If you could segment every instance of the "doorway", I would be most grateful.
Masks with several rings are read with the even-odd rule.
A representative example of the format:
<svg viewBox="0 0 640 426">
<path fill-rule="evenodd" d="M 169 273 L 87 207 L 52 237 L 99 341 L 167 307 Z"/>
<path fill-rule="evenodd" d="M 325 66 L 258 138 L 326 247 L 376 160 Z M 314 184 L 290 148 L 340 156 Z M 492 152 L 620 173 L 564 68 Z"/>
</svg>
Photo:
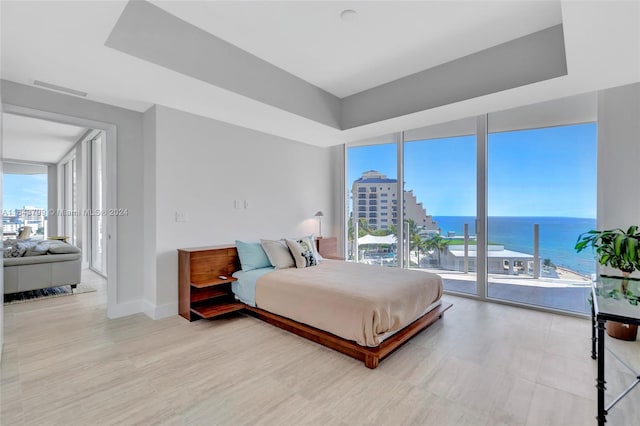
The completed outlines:
<svg viewBox="0 0 640 426">
<path fill-rule="evenodd" d="M 3 111 L 6 115 L 83 128 L 85 133 L 81 140 L 86 144 L 77 143 L 78 151 L 70 150 L 60 161 L 48 166 L 55 166 L 55 172 L 49 174 L 49 180 L 54 177 L 58 189 L 51 198 L 52 182 L 49 186 L 49 200 L 47 212 L 55 215 L 58 220 L 49 220 L 49 236 L 69 236 L 70 242 L 83 246 L 87 253 L 86 264 L 95 267 L 95 271 L 106 277 L 107 299 L 107 316 L 111 317 L 117 305 L 117 263 L 116 216 L 109 216 L 107 212 L 116 210 L 116 125 L 70 116 L 11 105 L 3 104 Z M 79 169 L 86 175 L 90 168 L 90 145 L 88 137 L 95 141 L 93 160 L 96 164 L 95 171 L 100 172 L 98 176 L 81 184 L 78 174 Z M 99 194 L 94 197 L 89 197 L 92 187 L 99 187 Z M 93 240 L 99 249 L 90 250 Z M 85 201 L 81 201 L 81 194 L 87 194 Z M 5 149 L 4 161 L 8 157 Z M 3 144 L 7 142 L 6 133 Z M 93 217 L 99 215 L 99 221 Z"/>
</svg>

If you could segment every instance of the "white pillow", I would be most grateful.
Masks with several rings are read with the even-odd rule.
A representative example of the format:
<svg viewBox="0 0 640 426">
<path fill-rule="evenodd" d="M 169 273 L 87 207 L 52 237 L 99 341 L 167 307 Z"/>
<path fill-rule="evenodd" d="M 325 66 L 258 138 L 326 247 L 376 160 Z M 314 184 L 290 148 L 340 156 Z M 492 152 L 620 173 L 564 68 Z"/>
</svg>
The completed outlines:
<svg viewBox="0 0 640 426">
<path fill-rule="evenodd" d="M 314 253 L 313 246 L 308 242 L 310 241 L 306 238 L 296 240 L 286 239 L 286 243 L 290 250 L 295 262 L 297 268 L 304 268 L 317 265 L 318 263 L 317 259 Z"/>
<path fill-rule="evenodd" d="M 265 240 L 261 239 L 260 242 L 272 266 L 273 266 L 277 269 L 281 269 L 290 268 L 295 266 L 294 260 L 284 240 Z"/>
<path fill-rule="evenodd" d="M 302 240 L 308 242 L 308 244 L 312 247 L 313 253 L 317 261 L 320 262 L 324 260 L 324 259 L 320 254 L 317 248 L 317 246 L 314 235 L 312 234 L 310 235 L 305 236 L 298 238 L 294 238 L 295 241 Z"/>
</svg>

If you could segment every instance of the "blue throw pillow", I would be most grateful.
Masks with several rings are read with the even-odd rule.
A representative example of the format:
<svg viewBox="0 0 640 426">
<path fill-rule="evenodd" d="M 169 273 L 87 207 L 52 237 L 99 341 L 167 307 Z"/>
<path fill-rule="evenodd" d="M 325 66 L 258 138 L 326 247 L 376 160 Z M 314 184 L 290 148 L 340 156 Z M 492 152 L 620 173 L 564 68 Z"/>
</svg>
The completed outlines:
<svg viewBox="0 0 640 426">
<path fill-rule="evenodd" d="M 271 264 L 262 246 L 259 242 L 245 242 L 237 240 L 235 242 L 242 269 L 244 271 L 248 271 L 261 268 L 270 267 Z"/>
</svg>

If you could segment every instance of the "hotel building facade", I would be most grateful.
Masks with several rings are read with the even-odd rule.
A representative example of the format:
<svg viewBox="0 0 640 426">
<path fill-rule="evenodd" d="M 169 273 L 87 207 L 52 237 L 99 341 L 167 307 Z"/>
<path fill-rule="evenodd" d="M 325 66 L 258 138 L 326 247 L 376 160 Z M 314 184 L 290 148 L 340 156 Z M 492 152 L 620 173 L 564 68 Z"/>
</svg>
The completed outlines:
<svg viewBox="0 0 640 426">
<path fill-rule="evenodd" d="M 371 170 L 363 173 L 361 177 L 353 182 L 352 188 L 353 216 L 359 219 L 365 219 L 371 229 L 390 230 L 392 225 L 397 227 L 398 223 L 397 216 L 397 205 L 398 201 L 397 192 L 397 179 L 390 179 L 385 175 L 375 170 Z M 411 219 L 423 230 L 437 232 L 439 228 L 437 223 L 433 220 L 432 216 L 428 215 L 422 203 L 418 202 L 412 191 L 404 191 L 404 219 Z"/>
</svg>

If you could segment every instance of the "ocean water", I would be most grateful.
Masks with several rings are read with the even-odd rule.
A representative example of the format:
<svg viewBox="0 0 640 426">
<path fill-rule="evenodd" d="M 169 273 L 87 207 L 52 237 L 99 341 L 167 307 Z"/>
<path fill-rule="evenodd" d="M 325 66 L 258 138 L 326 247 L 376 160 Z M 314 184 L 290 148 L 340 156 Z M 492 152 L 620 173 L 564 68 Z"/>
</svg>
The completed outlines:
<svg viewBox="0 0 640 426">
<path fill-rule="evenodd" d="M 533 254 L 533 224 L 539 224 L 540 252 L 541 259 L 550 259 L 555 265 L 564 267 L 585 275 L 589 275 L 596 272 L 596 261 L 592 251 L 587 249 L 580 253 L 576 253 L 574 249 L 575 244 L 580 234 L 596 228 L 596 220 L 585 218 L 551 217 L 488 217 L 488 238 L 491 243 L 503 244 L 506 249 Z M 475 217 L 441 216 L 433 216 L 445 237 L 449 231 L 459 236 L 464 235 L 464 224 L 469 223 L 469 233 L 475 236 Z"/>
</svg>

